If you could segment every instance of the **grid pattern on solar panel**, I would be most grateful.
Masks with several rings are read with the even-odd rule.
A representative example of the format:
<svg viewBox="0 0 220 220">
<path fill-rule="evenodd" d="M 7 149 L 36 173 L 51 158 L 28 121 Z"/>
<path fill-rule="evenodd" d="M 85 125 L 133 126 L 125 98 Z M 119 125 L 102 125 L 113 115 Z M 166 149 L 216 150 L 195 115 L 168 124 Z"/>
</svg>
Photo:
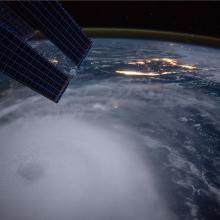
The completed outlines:
<svg viewBox="0 0 220 220">
<path fill-rule="evenodd" d="M 33 30 L 30 25 L 29 25 L 21 18 L 14 13 L 4 2 L 0 2 L 0 24 L 3 24 L 9 29 L 16 35 L 21 38 L 25 40 L 27 40 L 32 36 Z"/>
<path fill-rule="evenodd" d="M 79 66 L 87 54 L 91 46 L 91 42 L 85 35 L 74 21 L 62 7 L 59 3 L 55 1 L 51 2 L 47 1 L 42 2 L 38 1 L 33 2 L 29 1 L 25 2 L 19 2 L 21 9 L 27 14 L 30 19 L 30 24 L 31 22 L 33 26 L 37 27 L 49 37 L 51 41 L 63 51 L 66 55 L 72 59 L 75 64 Z"/>
<path fill-rule="evenodd" d="M 58 70 L 46 60 L 40 56 L 37 52 L 33 50 L 25 43 L 3 26 L 0 26 L 0 35 L 1 39 L 0 44 L 0 69 L 10 77 L 20 82 L 55 102 L 58 102 L 61 96 L 65 90 L 71 80 L 70 76 L 64 74 Z"/>
</svg>

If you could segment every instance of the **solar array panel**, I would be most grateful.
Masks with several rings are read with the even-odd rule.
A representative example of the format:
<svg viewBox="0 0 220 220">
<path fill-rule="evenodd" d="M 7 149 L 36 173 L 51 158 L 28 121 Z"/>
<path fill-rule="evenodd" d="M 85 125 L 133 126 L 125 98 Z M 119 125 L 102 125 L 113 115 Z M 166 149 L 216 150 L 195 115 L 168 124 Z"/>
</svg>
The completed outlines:
<svg viewBox="0 0 220 220">
<path fill-rule="evenodd" d="M 50 63 L 31 47 L 26 42 L 32 34 L 34 29 L 39 29 L 78 66 L 80 66 L 91 47 L 91 42 L 81 30 L 80 28 L 73 19 L 64 9 L 60 3 L 56 1 L 34 1 L 20 1 L 12 2 L 8 2 L 0 2 L 0 71 L 6 74 L 10 77 L 25 85 L 53 101 L 58 102 L 69 83 L 72 77 L 69 75 L 63 73 Z"/>
<path fill-rule="evenodd" d="M 3 2 L 0 2 L 0 25 L 2 25 L 9 29 L 16 35 L 22 39 L 27 40 L 32 37 L 33 33 L 33 30 L 31 26 L 20 17 Z"/>
<path fill-rule="evenodd" d="M 28 21 L 33 27 L 37 27 L 39 29 L 59 48 L 78 66 L 81 64 L 88 52 L 91 47 L 91 42 L 86 36 L 77 24 L 73 19 L 66 11 L 59 2 L 55 1 L 19 1 L 18 4 L 14 5 L 11 2 L 10 6 L 21 16 L 28 17 Z"/>
<path fill-rule="evenodd" d="M 64 74 L 57 69 L 23 41 L 3 26 L 0 26 L 0 70 L 7 74 L 10 77 L 27 86 L 46 97 L 55 102 L 58 102 L 63 93 L 68 85 L 71 78 L 69 75 Z"/>
</svg>

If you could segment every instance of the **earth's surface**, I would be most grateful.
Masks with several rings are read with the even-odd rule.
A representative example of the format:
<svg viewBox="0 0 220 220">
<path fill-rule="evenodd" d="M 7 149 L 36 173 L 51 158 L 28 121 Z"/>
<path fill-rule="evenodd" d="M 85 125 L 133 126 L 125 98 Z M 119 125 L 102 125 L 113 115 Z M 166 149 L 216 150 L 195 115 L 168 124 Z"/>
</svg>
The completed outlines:
<svg viewBox="0 0 220 220">
<path fill-rule="evenodd" d="M 82 67 L 62 98 L 59 104 L 55 104 L 26 88 L 15 84 L 8 86 L 1 81 L 2 88 L 0 94 L 0 219 L 5 220 L 61 220 L 162 220 L 175 219 L 179 220 L 198 219 L 211 220 L 220 219 L 220 50 L 178 43 L 145 40 L 111 39 L 94 39 L 94 46 Z M 72 74 L 76 72 L 69 60 L 58 51 L 48 40 L 30 43 L 59 68 Z"/>
</svg>

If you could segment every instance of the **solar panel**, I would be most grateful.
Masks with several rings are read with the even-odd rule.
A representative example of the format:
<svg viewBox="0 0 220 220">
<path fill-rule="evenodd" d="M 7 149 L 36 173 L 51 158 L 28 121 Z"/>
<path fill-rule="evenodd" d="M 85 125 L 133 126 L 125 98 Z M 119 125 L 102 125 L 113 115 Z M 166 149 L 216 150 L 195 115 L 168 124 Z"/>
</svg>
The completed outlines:
<svg viewBox="0 0 220 220">
<path fill-rule="evenodd" d="M 55 1 L 26 1 L 24 2 L 20 1 L 15 5 L 9 2 L 10 7 L 14 9 L 20 16 L 26 17 L 26 19 L 33 27 L 37 27 L 39 29 L 59 48 L 78 66 L 80 66 L 88 52 L 91 47 L 92 42 L 86 36 L 74 20 L 66 11 L 59 2 Z"/>
<path fill-rule="evenodd" d="M 21 2 L 23 1 L 12 2 L 0 2 L 0 71 L 6 74 L 10 77 L 25 85 L 53 101 L 58 102 L 69 83 L 72 77 L 69 75 L 63 73 L 50 63 L 31 47 L 26 42 L 32 34 L 34 29 L 39 29 L 78 66 L 80 66 L 91 47 L 92 42 L 86 36 L 71 16 L 67 13 L 59 2 L 55 1 L 46 1 L 42 2 L 38 1 L 33 2 L 29 1 Z"/>
<path fill-rule="evenodd" d="M 10 30 L 6 28 L 2 25 L 0 25 L 0 70 L 2 71 L 10 77 L 27 86 L 46 97 L 55 102 L 58 102 L 63 93 L 68 85 L 71 78 L 69 75 L 64 74 L 57 69 L 45 59 L 41 56 L 17 36 L 13 34 Z"/>
<path fill-rule="evenodd" d="M 0 2 L 0 24 L 3 25 L 9 29 L 16 35 L 21 38 L 25 40 L 27 40 L 33 36 L 33 30 L 31 26 L 20 17 L 3 2 Z"/>
</svg>

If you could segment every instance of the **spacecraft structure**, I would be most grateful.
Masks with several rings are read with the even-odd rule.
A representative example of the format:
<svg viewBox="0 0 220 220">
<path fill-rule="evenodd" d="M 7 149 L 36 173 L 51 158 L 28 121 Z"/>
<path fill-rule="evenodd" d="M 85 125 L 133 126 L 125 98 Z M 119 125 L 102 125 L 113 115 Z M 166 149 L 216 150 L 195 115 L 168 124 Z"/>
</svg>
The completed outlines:
<svg viewBox="0 0 220 220">
<path fill-rule="evenodd" d="M 26 2 L 19 1 L 15 4 L 12 2 L 0 2 L 0 71 L 5 74 L 51 100 L 58 103 L 67 86 L 72 78 L 72 76 L 62 72 L 42 56 L 34 49 L 28 45 L 27 41 L 32 38 L 35 29 L 42 31 L 49 39 L 53 43 L 67 56 L 68 56 L 78 68 L 81 65 L 91 47 L 92 43 L 90 39 L 86 36 L 71 16 L 62 6 L 58 1 L 33 1 L 24 1 Z"/>
</svg>

